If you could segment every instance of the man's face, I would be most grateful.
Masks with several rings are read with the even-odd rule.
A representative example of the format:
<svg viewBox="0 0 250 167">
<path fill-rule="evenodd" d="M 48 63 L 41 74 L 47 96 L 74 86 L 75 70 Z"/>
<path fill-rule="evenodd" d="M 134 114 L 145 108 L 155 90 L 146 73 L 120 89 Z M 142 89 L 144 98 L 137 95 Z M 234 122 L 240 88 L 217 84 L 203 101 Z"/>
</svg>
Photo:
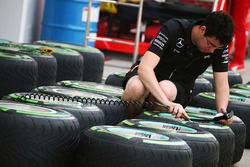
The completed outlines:
<svg viewBox="0 0 250 167">
<path fill-rule="evenodd" d="M 205 36 L 205 32 L 206 30 L 205 26 L 201 26 L 200 29 L 200 34 L 198 39 L 197 40 L 197 46 L 200 52 L 205 53 L 215 53 L 213 52 L 217 49 L 221 49 L 225 46 L 223 45 L 222 45 L 216 37 L 210 36 Z"/>
</svg>

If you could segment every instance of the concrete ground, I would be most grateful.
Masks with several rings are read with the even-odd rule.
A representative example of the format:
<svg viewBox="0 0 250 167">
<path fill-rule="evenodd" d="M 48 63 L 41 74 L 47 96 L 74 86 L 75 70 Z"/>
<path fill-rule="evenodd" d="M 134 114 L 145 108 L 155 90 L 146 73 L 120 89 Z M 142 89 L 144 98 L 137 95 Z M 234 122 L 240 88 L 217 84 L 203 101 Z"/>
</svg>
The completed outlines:
<svg viewBox="0 0 250 167">
<path fill-rule="evenodd" d="M 105 62 L 103 78 L 104 81 L 110 73 L 111 74 L 112 74 L 116 72 L 127 72 L 132 64 L 132 55 L 128 54 L 119 53 L 115 52 L 104 51 L 106 61 Z M 247 163 L 250 163 L 250 149 L 245 149 L 241 160 L 236 165 L 235 163 L 234 167 L 249 167 L 250 165 L 250 164 Z M 245 61 L 246 69 L 245 71 L 241 73 L 243 79 L 243 83 L 246 83 L 250 81 L 250 58 L 247 58 Z"/>
</svg>

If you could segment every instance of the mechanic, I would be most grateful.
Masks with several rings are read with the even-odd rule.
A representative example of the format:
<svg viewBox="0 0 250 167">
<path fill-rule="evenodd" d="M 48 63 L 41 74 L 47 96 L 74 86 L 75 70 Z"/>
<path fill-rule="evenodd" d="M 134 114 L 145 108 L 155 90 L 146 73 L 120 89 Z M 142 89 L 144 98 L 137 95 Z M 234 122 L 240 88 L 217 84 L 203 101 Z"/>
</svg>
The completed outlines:
<svg viewBox="0 0 250 167">
<path fill-rule="evenodd" d="M 184 109 L 188 104 L 191 97 L 190 95 L 196 78 L 203 73 L 211 64 L 214 72 L 216 100 L 217 112 L 226 112 L 229 97 L 228 70 L 228 43 L 232 40 L 234 28 L 232 18 L 224 12 L 211 12 L 204 20 L 169 19 L 161 28 L 148 50 L 144 55 L 141 60 L 134 64 L 126 75 L 123 82 L 124 93 L 121 100 L 130 101 L 139 101 L 143 104 L 145 100 L 150 101 L 155 101 L 165 106 L 168 106 L 169 111 L 178 118 L 183 118 L 188 120 L 189 118 Z M 130 108 L 129 112 L 130 118 L 136 115 L 141 111 L 136 111 Z"/>
</svg>

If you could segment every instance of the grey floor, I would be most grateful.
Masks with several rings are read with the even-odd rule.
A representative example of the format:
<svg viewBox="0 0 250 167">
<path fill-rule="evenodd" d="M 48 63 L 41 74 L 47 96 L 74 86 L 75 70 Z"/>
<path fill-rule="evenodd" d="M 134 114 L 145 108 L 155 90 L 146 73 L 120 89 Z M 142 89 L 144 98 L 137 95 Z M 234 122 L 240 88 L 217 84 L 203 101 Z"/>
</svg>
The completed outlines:
<svg viewBox="0 0 250 167">
<path fill-rule="evenodd" d="M 109 74 L 112 74 L 116 72 L 127 72 L 132 64 L 132 58 L 133 58 L 132 54 L 128 54 L 120 53 L 116 52 L 104 51 L 105 57 L 106 59 L 104 68 L 103 81 L 106 79 Z M 241 160 L 241 161 L 234 165 L 234 167 L 249 167 L 250 165 L 250 164 L 247 163 L 250 163 L 250 149 L 245 149 L 244 152 L 243 156 Z M 246 68 L 245 72 L 242 72 L 241 74 L 243 79 L 243 83 L 250 81 L 250 58 L 248 58 L 245 60 Z"/>
</svg>

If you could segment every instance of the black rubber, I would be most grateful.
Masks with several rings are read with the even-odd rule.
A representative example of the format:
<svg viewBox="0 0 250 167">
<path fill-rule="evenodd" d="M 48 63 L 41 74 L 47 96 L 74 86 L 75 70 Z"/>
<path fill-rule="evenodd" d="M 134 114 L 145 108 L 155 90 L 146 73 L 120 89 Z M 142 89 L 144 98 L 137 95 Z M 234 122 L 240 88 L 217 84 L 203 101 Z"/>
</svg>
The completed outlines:
<svg viewBox="0 0 250 167">
<path fill-rule="evenodd" d="M 100 108 L 93 104 L 83 104 L 79 102 L 73 102 L 65 100 L 61 98 L 57 98 L 53 97 L 54 98 L 50 98 L 45 94 L 37 93 L 37 94 L 26 92 L 24 93 L 14 93 L 7 96 L 3 97 L 4 100 L 9 100 L 18 102 L 23 103 L 31 103 L 31 104 L 49 108 L 62 110 L 66 111 L 70 113 L 76 117 L 79 123 L 80 127 L 80 131 L 82 131 L 96 125 L 104 125 L 105 123 L 105 119 L 103 111 Z"/>
<path fill-rule="evenodd" d="M 200 77 L 198 77 L 195 81 L 194 87 L 192 91 L 192 94 L 190 95 L 194 96 L 201 92 L 212 92 L 213 90 L 213 86 L 211 82 L 204 78 Z"/>
<path fill-rule="evenodd" d="M 250 148 L 250 128 L 249 130 L 250 126 L 250 115 L 249 111 L 250 105 L 248 104 L 246 104 L 242 102 L 231 102 L 228 107 L 228 110 L 233 110 L 236 116 L 237 116 L 245 123 L 246 127 L 246 137 L 245 148 Z"/>
<path fill-rule="evenodd" d="M 105 123 L 108 125 L 114 125 L 127 118 L 127 111 L 126 113 L 127 108 L 125 104 L 113 102 L 115 101 L 119 101 L 119 99 L 117 98 L 102 95 L 88 92 L 80 90 L 58 86 L 48 86 L 46 87 L 39 87 L 34 90 L 34 91 L 46 94 L 63 96 L 65 99 L 70 98 L 74 98 L 74 96 L 77 100 L 81 100 L 77 98 L 81 98 L 83 99 L 81 102 L 89 104 L 91 103 L 96 105 L 102 109 L 104 113 L 105 117 Z"/>
<path fill-rule="evenodd" d="M 76 167 L 84 167 L 82 166 L 91 167 L 164 167 L 168 166 L 175 167 L 192 167 L 192 153 L 190 148 L 183 140 L 164 135 L 159 134 L 146 131 L 139 130 L 131 128 L 127 128 L 118 126 L 97 126 L 91 128 L 83 133 L 81 136 L 80 144 L 76 160 Z"/>
<path fill-rule="evenodd" d="M 232 87 L 233 87 L 233 85 L 237 84 L 241 84 L 243 80 L 242 81 L 242 77 L 240 73 L 233 71 L 228 71 L 228 78 L 229 86 Z M 206 79 L 212 83 L 213 87 L 215 87 L 214 84 L 213 73 L 208 72 L 204 72 L 201 76 Z"/>
<path fill-rule="evenodd" d="M 10 93 L 17 92 L 25 91 L 29 91 L 33 89 L 37 86 L 38 75 L 38 71 L 37 62 L 32 58 L 28 56 L 19 55 L 15 54 L 0 52 L 0 79 L 1 77 L 0 86 L 0 98 Z"/>
<path fill-rule="evenodd" d="M 101 82 L 102 80 L 104 65 L 104 55 L 99 49 L 91 47 L 84 47 L 77 45 L 62 43 L 55 42 L 49 41 L 37 41 L 34 43 L 38 44 L 52 47 L 63 48 L 71 49 L 76 51 L 80 53 L 82 56 L 84 60 L 84 68 L 82 74 L 82 80 L 84 81 Z"/>
<path fill-rule="evenodd" d="M 44 85 L 42 86 L 53 85 L 57 82 L 56 81 L 57 63 L 55 57 L 51 55 L 47 54 L 42 54 L 39 49 L 39 47 L 35 48 L 30 45 L 17 43 L 13 43 L 6 45 L 0 44 L 0 50 L 7 53 L 17 54 L 29 56 L 33 58 L 37 63 L 38 69 L 38 78 L 37 85 L 39 86 Z"/>
<path fill-rule="evenodd" d="M 207 131 L 213 134 L 219 143 L 220 147 L 219 152 L 219 160 L 218 167 L 227 167 L 232 165 L 233 157 L 235 146 L 235 136 L 232 130 L 227 126 L 222 125 L 220 124 L 216 124 L 213 122 L 205 123 L 193 122 L 185 121 L 181 119 L 177 119 L 169 113 L 159 113 L 147 112 L 143 112 L 142 114 L 138 116 L 138 118 L 143 119 L 155 120 L 164 122 L 168 123 L 172 123 L 182 125 L 188 125 L 192 127 L 197 127 Z"/>
<path fill-rule="evenodd" d="M 70 87 L 68 88 L 73 88 L 89 92 L 91 92 L 104 95 L 116 97 L 121 97 L 123 93 L 124 92 L 122 88 L 114 86 L 111 86 L 99 83 L 84 81 L 72 81 L 68 80 L 66 81 L 62 81 L 57 83 L 57 85 L 61 86 Z"/>
<path fill-rule="evenodd" d="M 115 74 L 110 74 L 105 81 L 105 84 L 109 85 L 122 87 L 123 80 L 125 76 L 125 73 L 113 73 Z"/>
<path fill-rule="evenodd" d="M 0 166 L 7 167 L 15 167 L 19 166 L 26 167 L 71 167 L 72 165 L 76 150 L 79 143 L 79 125 L 75 117 L 68 113 L 63 111 L 45 108 L 24 104 L 20 104 L 13 102 L 0 101 L 0 126 L 5 128 L 0 129 L 0 158 L 1 156 Z"/>
<path fill-rule="evenodd" d="M 246 90 L 249 90 L 250 92 L 250 84 L 249 83 L 247 84 L 236 84 L 232 87 L 235 88 Z"/>
<path fill-rule="evenodd" d="M 154 132 L 171 136 L 179 138 L 185 141 L 190 147 L 192 151 L 193 155 L 193 161 L 192 166 L 195 167 L 216 167 L 218 166 L 219 156 L 219 144 L 215 137 L 210 133 L 206 131 L 202 130 L 198 128 L 194 128 L 189 126 L 172 124 L 147 120 L 134 119 L 132 120 L 125 120 L 123 121 L 118 125 L 123 126 L 147 130 Z"/>
<path fill-rule="evenodd" d="M 38 86 L 44 86 L 55 85 L 56 81 L 57 73 L 57 61 L 55 57 L 51 55 L 47 54 L 29 54 L 29 56 L 36 60 L 36 61 L 38 65 Z M 22 46 L 25 46 L 33 48 L 38 48 L 34 46 L 29 44 L 26 44 Z"/>
<path fill-rule="evenodd" d="M 250 129 L 250 115 L 249 110 L 250 106 L 250 102 L 249 98 L 248 98 L 241 96 L 234 95 L 230 95 L 229 100 L 229 102 L 227 110 L 233 110 L 235 115 L 237 116 L 245 123 L 246 127 L 246 148 L 250 148 L 250 140 L 249 142 L 250 136 L 250 132 L 249 127 Z M 211 109 L 215 109 L 215 100 L 214 93 L 201 93 L 194 97 L 191 103 L 192 106 L 203 107 L 205 107 Z"/>
<path fill-rule="evenodd" d="M 246 139 L 246 126 L 242 120 L 238 117 L 237 116 L 233 116 L 233 123 L 230 125 L 229 126 L 234 133 L 235 135 L 235 148 L 234 155 L 233 159 L 232 164 L 234 164 L 240 161 L 242 157 L 244 151 Z M 202 108 L 187 106 L 185 109 L 185 110 L 189 116 L 193 118 L 197 118 L 197 120 L 202 119 L 208 119 L 216 115 L 218 112 L 215 110 L 210 109 Z"/>
</svg>

